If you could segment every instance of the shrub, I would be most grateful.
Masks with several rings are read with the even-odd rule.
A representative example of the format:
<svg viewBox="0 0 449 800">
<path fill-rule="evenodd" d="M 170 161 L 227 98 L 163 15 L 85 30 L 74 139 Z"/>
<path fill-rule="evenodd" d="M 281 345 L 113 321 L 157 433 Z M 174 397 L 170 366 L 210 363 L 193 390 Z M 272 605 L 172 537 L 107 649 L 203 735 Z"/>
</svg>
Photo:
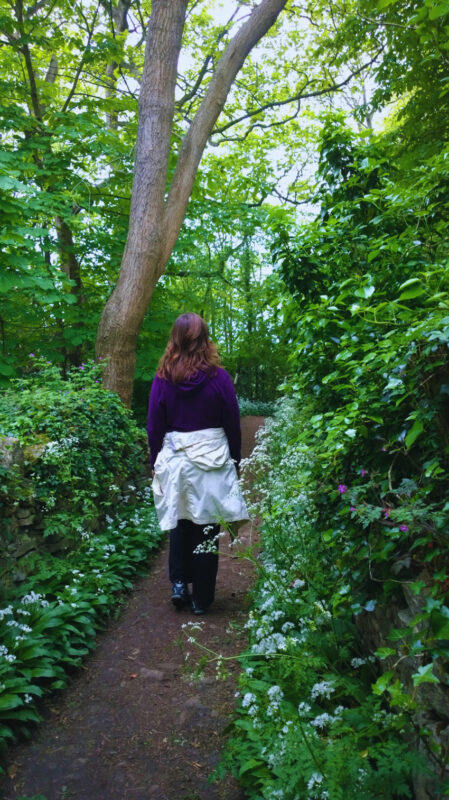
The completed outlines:
<svg viewBox="0 0 449 800">
<path fill-rule="evenodd" d="M 247 416 L 270 416 L 274 413 L 276 406 L 276 402 L 272 401 L 250 400 L 246 398 L 239 397 L 238 400 L 240 410 L 240 414 L 242 417 Z"/>
<path fill-rule="evenodd" d="M 40 360 L 31 360 L 29 375 L 11 381 L 11 387 L 0 394 L 0 430 L 3 436 L 12 437 L 19 441 L 25 456 L 24 466 L 0 467 L 0 509 L 6 516 L 5 544 L 11 540 L 10 511 L 20 503 L 34 503 L 44 536 L 57 535 L 75 543 L 80 541 L 84 530 L 91 528 L 106 511 L 113 506 L 119 494 L 119 484 L 126 477 L 140 469 L 145 455 L 145 436 L 138 428 L 129 410 L 124 407 L 117 395 L 103 389 L 101 385 L 101 364 L 89 362 L 71 370 L 65 380 L 58 369 Z"/>
</svg>

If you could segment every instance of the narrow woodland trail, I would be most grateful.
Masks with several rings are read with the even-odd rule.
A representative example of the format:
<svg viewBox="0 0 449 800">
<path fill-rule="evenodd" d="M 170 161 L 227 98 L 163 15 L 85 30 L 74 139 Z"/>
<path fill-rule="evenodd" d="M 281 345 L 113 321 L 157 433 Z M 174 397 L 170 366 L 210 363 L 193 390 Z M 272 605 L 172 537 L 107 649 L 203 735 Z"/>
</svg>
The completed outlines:
<svg viewBox="0 0 449 800">
<path fill-rule="evenodd" d="M 216 679 L 214 664 L 207 665 L 201 679 L 194 679 L 185 666 L 198 659 L 199 650 L 187 641 L 181 625 L 190 621 L 205 621 L 199 639 L 203 645 L 226 656 L 237 654 L 245 642 L 243 626 L 247 615 L 246 595 L 251 585 L 253 571 L 249 561 L 235 557 L 226 539 L 222 539 L 216 600 L 209 614 L 202 618 L 194 617 L 188 609 L 177 613 L 169 601 L 170 587 L 167 576 L 167 545 L 154 558 L 147 577 L 137 582 L 127 604 L 99 637 L 97 649 L 86 661 L 67 689 L 47 702 L 42 710 L 44 721 L 35 733 L 33 741 L 11 749 L 7 777 L 0 778 L 0 796 L 2 800 L 39 795 L 48 800 L 244 800 L 240 789 L 230 778 L 218 784 L 208 784 L 208 777 L 219 758 L 223 740 L 221 736 L 234 706 L 235 679 L 239 669 L 233 660 L 229 662 L 230 677 L 226 681 Z M 264 422 L 260 416 L 242 419 L 243 455 L 248 456 L 253 446 L 255 430 Z M 240 531 L 240 539 L 248 543 L 254 533 L 249 524 Z M 186 662 L 179 640 L 190 655 Z"/>
</svg>

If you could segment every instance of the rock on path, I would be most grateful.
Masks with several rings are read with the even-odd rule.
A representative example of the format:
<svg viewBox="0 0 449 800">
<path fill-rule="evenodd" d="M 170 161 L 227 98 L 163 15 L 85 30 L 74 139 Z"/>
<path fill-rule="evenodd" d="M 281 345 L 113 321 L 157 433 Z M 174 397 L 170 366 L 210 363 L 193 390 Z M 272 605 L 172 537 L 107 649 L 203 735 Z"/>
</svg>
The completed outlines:
<svg viewBox="0 0 449 800">
<path fill-rule="evenodd" d="M 68 688 L 45 703 L 43 711 L 44 719 L 31 742 L 10 749 L 8 776 L 0 780 L 0 797 L 4 800 L 41 795 L 48 800 L 244 800 L 240 788 L 229 778 L 217 784 L 209 784 L 208 777 L 218 761 L 223 742 L 222 734 L 234 706 L 235 680 L 240 670 L 234 660 L 228 662 L 230 677 L 226 680 L 216 680 L 215 665 L 207 665 L 201 679 L 195 679 L 187 668 L 198 659 L 198 649 L 187 640 L 182 624 L 199 619 L 186 610 L 178 612 L 170 604 L 167 572 L 167 546 L 154 559 L 147 577 L 137 582 L 127 604 L 99 637 L 96 651 L 88 658 Z M 252 567 L 246 559 L 237 558 L 224 538 L 221 552 L 216 601 L 208 615 L 201 619 L 204 624 L 199 639 L 205 646 L 226 656 L 238 654 L 245 642 L 243 627 L 247 612 L 246 595 L 252 580 Z M 246 458 L 252 449 L 255 431 L 263 422 L 262 416 L 242 419 L 243 454 Z M 247 545 L 253 538 L 252 526 L 248 524 L 240 531 L 240 537 Z"/>
</svg>

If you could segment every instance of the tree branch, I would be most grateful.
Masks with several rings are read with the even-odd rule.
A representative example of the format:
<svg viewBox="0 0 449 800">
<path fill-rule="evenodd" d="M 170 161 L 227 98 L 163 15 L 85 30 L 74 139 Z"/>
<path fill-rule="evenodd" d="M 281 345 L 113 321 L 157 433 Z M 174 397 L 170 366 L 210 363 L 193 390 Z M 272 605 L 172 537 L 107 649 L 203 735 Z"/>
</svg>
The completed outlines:
<svg viewBox="0 0 449 800">
<path fill-rule="evenodd" d="M 251 132 L 256 128 L 265 129 L 281 126 L 297 118 L 300 110 L 300 98 L 297 102 L 297 106 L 295 112 L 290 115 L 279 120 L 267 123 L 263 123 L 257 121 L 250 125 L 244 133 L 240 136 L 228 137 L 222 135 L 220 141 L 244 141 Z M 219 143 L 215 143 L 211 141 L 211 145 L 218 146 Z M 214 131 L 211 135 L 215 135 Z"/>
<path fill-rule="evenodd" d="M 380 19 L 373 19 L 356 12 L 355 16 L 362 20 L 371 24 L 373 24 L 377 27 L 382 26 L 386 26 L 399 28 L 403 30 L 418 30 L 418 25 L 407 25 L 399 23 L 384 20 Z"/>
<path fill-rule="evenodd" d="M 273 100 L 264 104 L 258 108 L 248 112 L 218 128 L 214 129 L 211 135 L 215 136 L 223 133 L 230 128 L 267 110 L 277 108 L 294 102 L 298 102 L 338 91 L 348 84 L 352 79 L 372 65 L 384 48 L 380 48 L 369 62 L 367 62 L 357 69 L 353 71 L 343 80 L 337 83 L 334 83 L 322 89 L 307 93 L 304 93 L 305 88 L 317 80 L 307 81 L 296 94 L 282 100 Z M 271 127 L 280 123 L 275 122 L 268 125 L 264 125 L 256 123 L 253 127 Z"/>
<path fill-rule="evenodd" d="M 76 71 L 74 81 L 66 100 L 62 108 L 62 113 L 65 113 L 73 97 L 84 63 L 84 59 L 90 47 L 94 31 L 100 5 L 98 1 L 94 14 L 91 27 L 88 30 L 88 37 L 83 55 L 82 56 Z"/>
<path fill-rule="evenodd" d="M 42 9 L 48 4 L 49 0 L 38 0 L 34 5 L 29 7 L 27 10 L 26 15 L 27 19 L 29 19 L 37 13 Z"/>
<path fill-rule="evenodd" d="M 112 0 L 108 0 L 107 5 L 107 10 L 109 17 L 110 27 L 112 35 L 115 41 L 117 32 L 121 33 L 129 29 L 127 17 L 129 9 L 131 4 L 131 0 L 119 0 L 115 9 L 112 6 Z M 121 76 L 125 83 L 127 89 L 129 90 L 128 84 L 126 78 L 123 73 L 121 67 L 115 60 L 106 65 L 106 82 L 107 84 L 105 94 L 106 100 L 116 95 L 117 79 L 114 73 L 118 67 Z M 108 128 L 117 129 L 119 120 L 117 111 L 115 110 L 106 114 L 106 124 Z M 104 0 L 100 0 L 103 4 Z"/>
<path fill-rule="evenodd" d="M 196 80 L 191 89 L 179 100 L 175 104 L 175 109 L 180 110 L 183 105 L 195 96 L 199 88 L 211 62 L 213 60 L 215 53 L 215 47 L 213 52 L 207 54 L 205 58 Z M 218 34 L 215 45 L 218 46 L 219 44 L 228 32 L 237 13 L 238 9 L 236 9 L 223 28 Z"/>
<path fill-rule="evenodd" d="M 249 17 L 232 39 L 218 63 L 205 95 L 185 137 L 182 144 L 166 204 L 164 226 L 166 233 L 163 252 L 160 262 L 161 273 L 174 245 L 179 232 L 192 189 L 196 172 L 208 139 L 215 123 L 224 106 L 232 84 L 250 51 L 275 22 L 286 4 L 287 0 L 264 0 L 254 8 Z"/>
<path fill-rule="evenodd" d="M 46 83 L 54 84 L 58 73 L 58 62 L 53 53 L 51 56 L 50 62 L 45 78 Z"/>
<path fill-rule="evenodd" d="M 298 207 L 302 205 L 305 205 L 312 202 L 312 198 L 308 198 L 300 201 L 295 199 L 288 194 L 286 195 L 282 194 L 277 188 L 273 188 L 272 194 L 277 197 L 285 203 L 289 203 Z"/>
<path fill-rule="evenodd" d="M 36 119 L 41 122 L 42 120 L 42 116 L 38 93 L 35 75 L 30 52 L 27 42 L 26 42 L 18 47 L 24 58 L 30 89 L 30 94 L 33 113 Z M 21 38 L 25 39 L 24 21 L 23 14 L 23 0 L 17 0 L 16 7 L 15 7 L 19 28 Z"/>
</svg>

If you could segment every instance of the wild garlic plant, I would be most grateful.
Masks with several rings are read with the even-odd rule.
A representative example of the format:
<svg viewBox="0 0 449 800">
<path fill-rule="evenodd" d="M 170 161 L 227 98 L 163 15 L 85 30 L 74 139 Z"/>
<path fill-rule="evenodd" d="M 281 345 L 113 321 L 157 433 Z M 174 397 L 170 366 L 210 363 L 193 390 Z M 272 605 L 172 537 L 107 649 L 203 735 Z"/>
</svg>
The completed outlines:
<svg viewBox="0 0 449 800">
<path fill-rule="evenodd" d="M 131 579 L 144 571 L 149 554 L 159 543 L 161 535 L 148 486 L 137 492 L 138 505 L 133 506 L 122 497 L 108 518 L 106 527 L 94 533 L 85 531 L 79 546 L 64 557 L 44 556 L 36 557 L 34 573 L 11 593 L 0 612 L 0 751 L 10 741 L 14 741 L 20 733 L 28 733 L 31 724 L 41 719 L 35 700 L 47 692 L 64 687 L 67 682 L 67 672 L 80 664 L 82 659 L 95 645 L 96 629 L 103 624 L 104 618 L 117 607 L 117 594 L 132 587 Z"/>
</svg>

